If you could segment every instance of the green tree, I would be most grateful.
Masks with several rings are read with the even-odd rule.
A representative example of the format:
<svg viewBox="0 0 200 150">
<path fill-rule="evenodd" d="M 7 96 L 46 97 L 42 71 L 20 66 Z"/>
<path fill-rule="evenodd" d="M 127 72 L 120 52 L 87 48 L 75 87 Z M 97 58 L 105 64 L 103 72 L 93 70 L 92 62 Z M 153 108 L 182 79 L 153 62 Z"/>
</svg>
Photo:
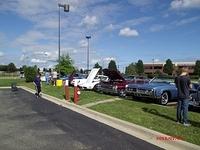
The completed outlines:
<svg viewBox="0 0 200 150">
<path fill-rule="evenodd" d="M 7 71 L 9 72 L 13 72 L 17 71 L 17 69 L 14 63 L 10 63 L 9 65 L 8 63 Z"/>
<path fill-rule="evenodd" d="M 114 60 L 111 60 L 108 65 L 108 69 L 112 70 L 116 70 L 117 72 L 117 68 L 116 63 Z"/>
<path fill-rule="evenodd" d="M 26 67 L 24 71 L 26 82 L 33 82 L 37 72 L 37 68 L 36 70 L 35 67 Z"/>
<path fill-rule="evenodd" d="M 200 60 L 197 60 L 195 64 L 194 70 L 194 74 L 199 76 L 200 78 Z"/>
<path fill-rule="evenodd" d="M 0 71 L 7 71 L 8 65 L 0 65 Z"/>
<path fill-rule="evenodd" d="M 99 74 L 102 74 L 102 66 L 100 66 L 98 62 L 94 65 L 93 69 L 94 68 L 101 68 L 99 70 Z"/>
<path fill-rule="evenodd" d="M 60 68 L 60 73 L 63 74 L 68 74 L 72 73 L 75 69 L 73 65 L 73 62 L 69 55 L 67 54 L 68 55 L 63 55 L 60 57 L 60 61 L 59 64 L 57 64 L 55 68 L 56 68 L 56 71 L 59 71 Z"/>
<path fill-rule="evenodd" d="M 174 66 L 172 62 L 170 59 L 167 59 L 165 64 L 163 68 L 163 72 L 169 74 L 167 75 L 172 75 L 174 67 Z"/>
<path fill-rule="evenodd" d="M 144 73 L 144 68 L 143 61 L 142 60 L 138 60 L 138 62 L 136 64 L 136 70 L 137 74 L 141 75 L 142 74 Z"/>
<path fill-rule="evenodd" d="M 132 63 L 128 65 L 125 70 L 125 74 L 127 75 L 131 75 L 136 74 L 136 67 L 135 63 Z"/>
</svg>

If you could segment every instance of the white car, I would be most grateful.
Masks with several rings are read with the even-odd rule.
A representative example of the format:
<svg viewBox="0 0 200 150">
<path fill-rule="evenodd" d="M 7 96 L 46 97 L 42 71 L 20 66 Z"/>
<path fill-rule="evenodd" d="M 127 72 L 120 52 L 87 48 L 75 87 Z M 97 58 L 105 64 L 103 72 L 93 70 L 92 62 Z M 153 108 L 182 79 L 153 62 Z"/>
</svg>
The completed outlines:
<svg viewBox="0 0 200 150">
<path fill-rule="evenodd" d="M 80 87 L 84 89 L 90 89 L 88 90 L 94 89 L 95 86 L 103 80 L 103 81 L 107 81 L 108 79 L 108 77 L 103 75 L 96 75 L 94 79 L 93 78 L 92 82 L 86 82 L 82 84 L 78 84 L 79 86 Z"/>
</svg>

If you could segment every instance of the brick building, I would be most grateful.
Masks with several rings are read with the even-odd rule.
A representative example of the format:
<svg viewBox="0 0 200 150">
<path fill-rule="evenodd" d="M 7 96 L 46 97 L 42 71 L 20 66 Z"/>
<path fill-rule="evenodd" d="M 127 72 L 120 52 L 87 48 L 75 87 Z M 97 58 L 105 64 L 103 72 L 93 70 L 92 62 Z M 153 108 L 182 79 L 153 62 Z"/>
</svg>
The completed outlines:
<svg viewBox="0 0 200 150">
<path fill-rule="evenodd" d="M 164 69 L 165 62 L 153 62 L 155 63 L 151 62 L 153 63 L 144 63 L 144 73 L 147 74 L 155 74 L 153 73 L 160 71 L 158 72 L 163 72 L 163 67 Z M 173 62 L 174 66 L 174 68 L 180 69 L 184 67 L 188 67 L 189 71 L 189 75 L 190 74 L 192 75 L 194 71 L 195 63 L 196 62 Z"/>
</svg>

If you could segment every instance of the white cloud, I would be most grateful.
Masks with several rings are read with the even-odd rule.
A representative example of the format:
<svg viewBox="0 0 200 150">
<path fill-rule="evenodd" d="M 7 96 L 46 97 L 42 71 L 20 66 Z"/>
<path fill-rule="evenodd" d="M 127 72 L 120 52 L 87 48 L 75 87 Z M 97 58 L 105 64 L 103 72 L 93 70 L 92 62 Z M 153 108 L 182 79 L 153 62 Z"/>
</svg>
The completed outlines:
<svg viewBox="0 0 200 150">
<path fill-rule="evenodd" d="M 171 8 L 174 9 L 180 9 L 195 8 L 200 8 L 200 0 L 173 0 L 171 3 Z"/>
<path fill-rule="evenodd" d="M 128 28 L 128 27 L 121 29 L 119 33 L 120 36 L 124 36 L 129 37 L 138 36 L 139 34 L 137 30 Z"/>
<path fill-rule="evenodd" d="M 46 63 L 46 61 L 44 60 L 33 58 L 31 60 L 32 63 Z"/>
<path fill-rule="evenodd" d="M 83 40 L 79 41 L 79 43 L 80 47 L 84 48 L 88 46 L 88 44 L 86 40 Z"/>
<path fill-rule="evenodd" d="M 4 53 L 0 51 L 0 57 L 4 56 Z"/>
<path fill-rule="evenodd" d="M 200 17 L 198 16 L 196 17 L 194 17 L 183 19 L 179 21 L 177 21 L 175 22 L 176 26 L 180 26 L 192 23 L 197 21 L 200 20 Z"/>
<path fill-rule="evenodd" d="M 22 35 L 15 40 L 15 44 L 24 45 L 31 45 L 38 41 L 42 39 L 46 39 L 45 38 L 44 34 L 38 31 L 31 30 L 33 31 L 29 31 L 23 35 Z"/>
<path fill-rule="evenodd" d="M 88 26 L 93 26 L 97 24 L 98 22 L 97 17 L 95 16 L 88 16 L 88 15 L 84 17 L 81 23 L 82 24 Z"/>
</svg>

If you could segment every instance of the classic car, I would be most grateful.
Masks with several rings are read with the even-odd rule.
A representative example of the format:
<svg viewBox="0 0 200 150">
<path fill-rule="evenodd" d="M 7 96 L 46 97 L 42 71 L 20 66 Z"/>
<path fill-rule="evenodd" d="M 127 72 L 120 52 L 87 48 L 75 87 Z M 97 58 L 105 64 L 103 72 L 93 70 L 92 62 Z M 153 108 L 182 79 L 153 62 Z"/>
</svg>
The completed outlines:
<svg viewBox="0 0 200 150">
<path fill-rule="evenodd" d="M 102 81 L 107 81 L 108 79 L 108 77 L 103 75 L 96 75 L 94 79 L 89 81 L 88 79 L 85 83 L 79 84 L 78 82 L 78 86 L 83 89 L 88 89 L 89 90 L 96 89 L 97 84 L 98 84 Z"/>
<path fill-rule="evenodd" d="M 177 90 L 173 79 L 159 78 L 153 78 L 149 83 L 141 84 L 129 84 L 126 86 L 126 90 L 125 92 L 127 96 L 145 97 L 155 99 L 157 100 L 157 102 L 163 105 L 166 105 L 170 99 L 171 100 L 178 98 L 177 97 Z"/>
<path fill-rule="evenodd" d="M 127 84 L 125 92 L 126 96 L 143 97 L 154 99 L 160 104 L 163 105 L 165 105 L 170 101 L 177 99 L 177 89 L 175 85 L 174 80 L 173 78 L 153 78 L 149 83 L 143 84 Z M 198 87 L 197 84 L 193 83 L 193 87 L 190 91 L 190 96 L 194 98 L 195 103 L 199 95 L 197 88 Z"/>
<path fill-rule="evenodd" d="M 141 84 L 146 83 L 148 83 L 150 80 L 145 76 L 134 75 L 130 75 L 128 76 L 124 76 L 125 80 L 130 81 L 128 82 L 140 84 L 141 82 Z"/>
<path fill-rule="evenodd" d="M 107 81 L 101 81 L 95 88 L 95 90 L 105 93 L 117 95 L 122 96 L 124 96 L 125 86 L 129 83 L 136 83 L 136 81 L 134 80 L 126 80 L 118 71 L 106 69 L 103 69 L 103 74 L 109 78 Z M 144 82 L 140 82 L 142 83 L 147 82 L 146 79 Z"/>
<path fill-rule="evenodd" d="M 189 107 L 199 107 L 200 109 L 200 84 L 196 83 L 195 84 L 194 82 L 193 87 L 190 93 L 191 99 L 189 103 Z"/>
</svg>

